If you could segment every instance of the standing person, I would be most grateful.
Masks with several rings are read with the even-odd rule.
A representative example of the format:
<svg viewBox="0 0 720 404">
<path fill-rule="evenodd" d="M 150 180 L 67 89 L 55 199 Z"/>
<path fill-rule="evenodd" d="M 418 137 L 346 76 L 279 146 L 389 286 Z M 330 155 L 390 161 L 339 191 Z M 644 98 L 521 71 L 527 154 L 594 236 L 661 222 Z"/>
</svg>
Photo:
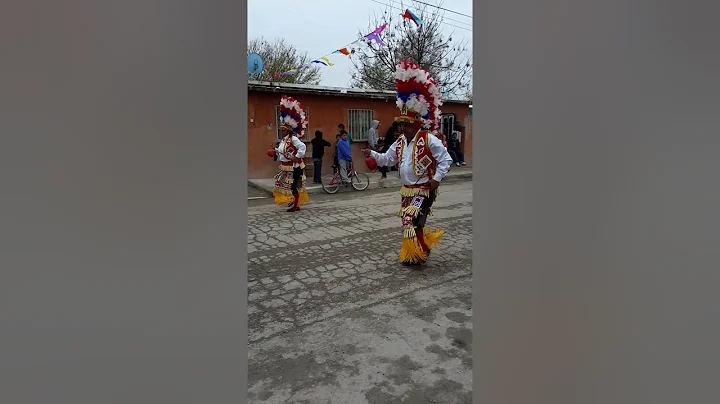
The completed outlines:
<svg viewBox="0 0 720 404">
<path fill-rule="evenodd" d="M 338 156 L 341 176 L 343 184 L 349 182 L 348 171 L 352 163 L 350 144 L 348 140 L 348 136 L 347 132 L 343 130 L 341 133 L 341 138 L 338 144 Z"/>
<path fill-rule="evenodd" d="M 303 160 L 306 150 L 305 144 L 299 139 L 307 126 L 307 119 L 302 103 L 288 96 L 282 96 L 280 106 L 280 122 L 279 127 L 283 137 L 275 150 L 275 154 L 281 162 L 279 170 L 275 177 L 274 198 L 277 205 L 288 204 L 288 212 L 295 212 L 300 209 L 300 205 L 309 201 L 309 197 L 305 188 L 305 182 L 306 178 L 303 171 L 305 167 Z"/>
<path fill-rule="evenodd" d="M 338 170 L 333 172 L 339 172 L 339 159 L 338 156 L 339 144 L 342 135 L 339 132 L 336 136 L 336 140 L 334 146 L 334 166 L 335 170 Z"/>
<path fill-rule="evenodd" d="M 378 147 L 378 139 L 379 133 L 378 133 L 380 122 L 377 120 L 373 120 L 367 134 L 368 138 L 369 147 L 373 150 L 378 150 L 377 145 Z"/>
<path fill-rule="evenodd" d="M 462 166 L 466 165 L 464 158 L 464 153 L 460 149 L 460 143 L 458 139 L 456 133 L 452 133 L 447 148 L 449 153 L 453 160 L 453 163 L 457 166 Z"/>
<path fill-rule="evenodd" d="M 323 133 L 318 130 L 315 133 L 315 138 L 311 142 L 313 148 L 312 152 L 312 156 L 314 165 L 313 177 L 313 182 L 317 184 L 321 183 L 322 162 L 325 150 L 325 147 L 332 147 L 331 143 L 323 139 Z"/>
<path fill-rule="evenodd" d="M 382 154 L 387 152 L 395 142 L 397 139 L 397 135 L 400 126 L 398 121 L 394 121 L 387 131 L 383 139 L 382 146 L 378 151 Z M 380 166 L 379 169 L 381 173 L 381 180 L 386 180 L 388 171 L 390 167 L 386 166 Z"/>
<path fill-rule="evenodd" d="M 395 121 L 393 123 L 394 131 L 392 137 L 393 135 L 393 144 L 401 135 L 402 137 L 402 132 L 400 128 L 399 122 Z M 395 165 L 390 166 L 390 171 L 398 171 L 398 164 L 393 164 Z M 392 144 L 391 143 L 388 147 L 392 146 Z M 387 150 L 384 151 L 387 152 Z"/>
<path fill-rule="evenodd" d="M 396 78 L 397 104 L 401 112 L 395 120 L 400 124 L 402 135 L 386 153 L 380 153 L 367 149 L 362 150 L 366 156 L 372 156 L 381 167 L 398 163 L 402 185 L 401 192 L 402 200 L 399 215 L 402 220 L 403 230 L 403 240 L 400 252 L 400 262 L 405 265 L 415 265 L 425 263 L 432 248 L 439 243 L 443 230 L 432 231 L 424 226 L 431 211 L 431 206 L 436 198 L 439 185 L 449 171 L 452 159 L 441 141 L 424 128 L 430 127 L 435 130 L 439 124 L 439 108 L 442 104 L 440 93 L 436 83 L 429 75 L 416 64 L 404 60 L 397 65 Z"/>
</svg>

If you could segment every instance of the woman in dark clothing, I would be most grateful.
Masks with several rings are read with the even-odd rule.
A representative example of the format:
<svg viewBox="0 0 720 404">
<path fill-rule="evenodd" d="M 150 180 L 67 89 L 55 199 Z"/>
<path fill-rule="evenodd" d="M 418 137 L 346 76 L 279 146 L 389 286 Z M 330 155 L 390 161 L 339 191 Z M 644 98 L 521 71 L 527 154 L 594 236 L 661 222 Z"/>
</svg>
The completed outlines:
<svg viewBox="0 0 720 404">
<path fill-rule="evenodd" d="M 384 138 L 383 139 L 382 146 L 379 152 L 382 153 L 386 153 L 395 142 L 396 142 L 399 131 L 399 125 L 397 122 L 393 122 L 393 123 L 387 130 Z M 384 166 L 378 168 L 381 173 L 381 179 L 386 179 L 387 174 L 389 167 Z"/>
<path fill-rule="evenodd" d="M 465 165 L 464 157 L 464 153 L 460 149 L 460 144 L 455 133 L 452 133 L 450 139 L 448 143 L 447 149 L 450 155 L 453 160 L 453 163 L 457 166 Z"/>
</svg>

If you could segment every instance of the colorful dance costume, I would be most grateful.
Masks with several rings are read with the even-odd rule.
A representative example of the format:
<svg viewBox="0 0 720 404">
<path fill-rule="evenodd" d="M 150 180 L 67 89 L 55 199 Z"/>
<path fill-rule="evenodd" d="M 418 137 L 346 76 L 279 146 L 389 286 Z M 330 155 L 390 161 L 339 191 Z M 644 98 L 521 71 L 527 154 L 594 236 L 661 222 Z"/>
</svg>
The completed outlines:
<svg viewBox="0 0 720 404">
<path fill-rule="evenodd" d="M 305 186 L 306 178 L 304 171 L 305 165 L 302 159 L 305 155 L 306 145 L 298 138 L 302 137 L 307 125 L 307 120 L 303 106 L 296 100 L 287 96 L 283 96 L 280 105 L 280 129 L 290 131 L 281 141 L 275 150 L 280 164 L 279 170 L 275 177 L 275 185 L 273 193 L 276 204 L 281 205 L 286 203 L 289 207 L 288 212 L 296 212 L 303 203 L 310 202 Z"/>
<path fill-rule="evenodd" d="M 440 183 L 449 171 L 453 160 L 441 140 L 431 134 L 427 127 L 436 130 L 439 125 L 440 117 L 441 96 L 436 83 L 428 74 L 417 65 L 403 60 L 398 65 L 395 75 L 397 105 L 401 111 L 401 116 L 394 119 L 418 131 L 410 141 L 402 134 L 386 153 L 371 152 L 371 156 L 376 160 L 378 166 L 391 166 L 399 163 L 399 171 L 402 184 L 401 193 L 402 201 L 399 213 L 404 230 L 400 256 L 401 263 L 408 265 L 425 263 L 432 248 L 438 244 L 443 233 L 442 230 L 433 231 L 425 227 L 426 218 L 431 212 L 431 207 L 437 196 L 437 189 L 432 191 L 429 182 L 430 178 Z"/>
</svg>

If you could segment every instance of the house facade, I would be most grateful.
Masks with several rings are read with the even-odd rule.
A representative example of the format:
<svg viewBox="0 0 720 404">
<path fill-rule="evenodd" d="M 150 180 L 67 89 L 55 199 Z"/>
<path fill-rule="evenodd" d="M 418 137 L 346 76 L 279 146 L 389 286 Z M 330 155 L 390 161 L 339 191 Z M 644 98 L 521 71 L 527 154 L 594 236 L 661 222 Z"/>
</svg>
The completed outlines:
<svg viewBox="0 0 720 404">
<path fill-rule="evenodd" d="M 306 171 L 308 177 L 312 176 L 312 147 L 310 143 L 316 130 L 323 131 L 323 138 L 334 144 L 338 124 L 343 123 L 352 140 L 352 154 L 356 169 L 360 172 L 367 171 L 361 149 L 367 147 L 367 131 L 373 119 L 380 121 L 380 133 L 382 137 L 398 112 L 395 103 L 395 93 L 391 91 L 374 91 L 280 83 L 256 82 L 250 81 L 248 87 L 248 178 L 270 178 L 276 173 L 278 163 L 267 155 L 267 150 L 279 140 L 278 118 L 279 114 L 278 106 L 282 95 L 287 95 L 297 99 L 305 106 L 308 118 L 308 129 L 303 140 L 307 144 Z M 472 167 L 472 128 L 471 115 L 472 107 L 469 102 L 447 100 L 442 107 L 442 132 L 448 134 L 455 128 L 460 131 L 461 146 L 467 165 Z M 323 166 L 323 173 L 331 172 L 334 151 L 330 148 L 326 148 Z"/>
</svg>

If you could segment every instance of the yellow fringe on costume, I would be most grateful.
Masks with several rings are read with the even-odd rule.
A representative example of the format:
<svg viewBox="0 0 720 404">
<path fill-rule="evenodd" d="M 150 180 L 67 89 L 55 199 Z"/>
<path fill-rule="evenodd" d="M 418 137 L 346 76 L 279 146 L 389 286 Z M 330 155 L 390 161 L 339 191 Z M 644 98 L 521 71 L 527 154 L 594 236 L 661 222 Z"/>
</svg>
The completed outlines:
<svg viewBox="0 0 720 404">
<path fill-rule="evenodd" d="M 427 252 L 423 251 L 416 237 L 414 228 L 405 230 L 402 244 L 399 256 L 401 262 L 414 264 L 419 263 L 424 263 L 428 258 Z M 443 230 L 432 231 L 426 227 L 423 232 L 425 243 L 429 249 L 431 249 L 438 245 L 444 232 Z"/>
<path fill-rule="evenodd" d="M 285 205 L 294 202 L 294 197 L 291 192 L 282 189 L 278 190 L 276 189 L 273 193 L 274 198 L 276 205 Z M 305 203 L 309 202 L 309 197 L 306 190 L 302 190 L 297 193 L 299 194 L 298 207 Z"/>
<path fill-rule="evenodd" d="M 285 171 L 293 171 L 294 169 L 294 167 L 290 165 L 280 165 L 279 168 L 280 170 Z M 306 166 L 304 162 L 300 162 L 299 168 L 304 169 Z"/>
<path fill-rule="evenodd" d="M 419 195 L 425 197 L 430 197 L 430 189 L 414 188 L 409 188 L 403 185 L 401 188 L 400 193 L 402 197 L 411 197 Z M 401 207 L 400 211 L 397 214 L 400 218 L 406 214 L 412 214 L 412 216 L 416 216 L 420 209 L 411 205 L 406 206 L 408 207 Z M 428 212 L 428 216 L 432 216 L 432 208 L 430 208 Z M 439 191 L 437 189 L 435 195 L 439 195 Z"/>
<path fill-rule="evenodd" d="M 285 183 L 287 187 L 275 187 L 273 192 L 274 200 L 277 205 L 286 205 L 294 202 L 294 197 L 290 188 L 293 181 L 293 179 L 291 175 L 284 174 L 285 177 L 283 181 L 279 179 L 284 175 L 280 172 L 275 177 L 277 180 Z M 309 197 L 305 188 L 303 187 L 298 189 L 299 196 L 298 207 L 305 203 L 309 202 Z M 293 166 L 280 165 L 280 171 L 286 173 L 293 171 Z M 300 184 L 304 184 L 307 178 L 303 172 L 300 180 Z M 305 164 L 301 162 L 299 167 L 305 169 Z"/>
<path fill-rule="evenodd" d="M 420 195 L 425 197 L 429 197 L 430 195 L 430 190 L 428 189 L 416 188 L 410 188 L 403 185 L 400 190 L 400 192 L 401 196 L 406 197 L 410 197 Z"/>
</svg>

